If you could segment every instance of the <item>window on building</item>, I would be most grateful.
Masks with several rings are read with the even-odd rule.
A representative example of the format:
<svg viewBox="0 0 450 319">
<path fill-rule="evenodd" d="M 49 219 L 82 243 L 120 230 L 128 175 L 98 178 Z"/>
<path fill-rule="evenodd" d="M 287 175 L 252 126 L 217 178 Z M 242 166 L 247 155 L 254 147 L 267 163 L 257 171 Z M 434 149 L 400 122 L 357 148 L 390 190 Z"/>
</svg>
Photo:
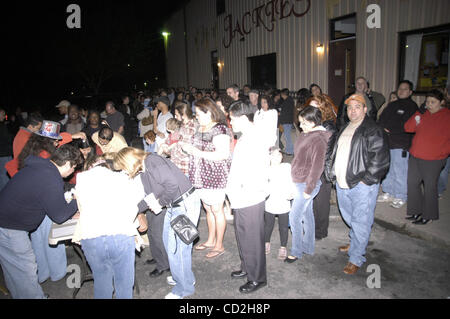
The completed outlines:
<svg viewBox="0 0 450 319">
<path fill-rule="evenodd" d="M 437 27 L 400 33 L 400 61 L 399 80 L 407 79 L 413 83 L 416 93 L 425 93 L 433 89 L 446 87 L 449 76 L 449 67 L 448 69 L 449 53 L 450 24 Z"/>
<path fill-rule="evenodd" d="M 356 14 L 352 14 L 346 16 L 337 18 L 330 21 L 330 41 L 351 38 L 356 36 Z"/>
<path fill-rule="evenodd" d="M 252 88 L 258 89 L 275 88 L 277 87 L 276 74 L 276 53 L 271 54 L 252 57 L 247 58 L 248 76 L 248 80 Z"/>
<path fill-rule="evenodd" d="M 225 13 L 226 10 L 225 5 L 225 0 L 216 0 L 216 6 L 217 16 L 221 15 L 221 14 Z"/>
</svg>

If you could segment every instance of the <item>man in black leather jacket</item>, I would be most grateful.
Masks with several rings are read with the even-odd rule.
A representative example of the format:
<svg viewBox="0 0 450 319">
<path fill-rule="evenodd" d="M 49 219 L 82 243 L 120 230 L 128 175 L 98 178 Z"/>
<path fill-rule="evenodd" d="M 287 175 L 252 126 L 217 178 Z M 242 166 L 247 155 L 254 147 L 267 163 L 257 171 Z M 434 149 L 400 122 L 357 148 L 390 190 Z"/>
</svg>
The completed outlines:
<svg viewBox="0 0 450 319">
<path fill-rule="evenodd" d="M 350 244 L 339 248 L 340 252 L 348 252 L 349 261 L 343 272 L 349 274 L 354 274 L 366 260 L 364 257 L 374 218 L 375 206 L 381 179 L 386 175 L 389 167 L 390 156 L 387 138 L 382 128 L 377 125 L 372 119 L 367 116 L 367 108 L 365 100 L 361 95 L 356 94 L 349 97 L 345 102 L 350 122 L 338 132 L 332 155 L 325 161 L 325 170 L 326 178 L 330 181 L 336 181 L 336 186 L 339 208 L 344 220 L 350 228 Z"/>
</svg>

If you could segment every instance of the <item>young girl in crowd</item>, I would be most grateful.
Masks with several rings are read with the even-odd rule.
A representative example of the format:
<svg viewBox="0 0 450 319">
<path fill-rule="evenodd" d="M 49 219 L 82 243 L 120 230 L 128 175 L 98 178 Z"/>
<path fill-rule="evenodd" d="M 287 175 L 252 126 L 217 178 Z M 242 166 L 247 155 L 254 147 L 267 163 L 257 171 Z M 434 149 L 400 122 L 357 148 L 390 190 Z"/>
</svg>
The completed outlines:
<svg viewBox="0 0 450 319">
<path fill-rule="evenodd" d="M 292 200 L 296 191 L 295 185 L 292 181 L 291 174 L 291 164 L 287 163 L 281 163 L 283 157 L 278 148 L 272 147 L 270 155 L 269 188 L 269 197 L 265 203 L 265 214 L 264 218 L 265 222 L 265 253 L 269 255 L 271 246 L 270 241 L 275 221 L 275 216 L 278 216 L 278 221 L 281 246 L 278 252 L 278 259 L 284 260 L 287 256 L 287 247 L 289 227 L 289 212 L 291 209 L 291 205 L 290 200 Z"/>
<path fill-rule="evenodd" d="M 175 118 L 170 118 L 166 123 L 166 128 L 169 133 L 169 135 L 165 143 L 169 146 L 169 148 L 173 145 L 179 142 L 182 138 L 180 134 L 181 122 Z"/>
<path fill-rule="evenodd" d="M 156 144 L 155 139 L 156 141 L 156 136 L 154 132 L 152 130 L 148 130 L 144 135 L 143 139 L 144 151 L 148 153 L 155 153 L 156 148 Z"/>
<path fill-rule="evenodd" d="M 324 166 L 325 156 L 331 132 L 326 131 L 322 124 L 322 115 L 320 109 L 312 106 L 308 106 L 299 113 L 299 119 L 300 125 L 303 131 L 300 135 L 294 147 L 294 156 L 291 173 L 293 181 L 296 185 L 297 190 L 289 217 L 292 235 L 292 242 L 291 255 L 285 259 L 285 262 L 293 263 L 305 253 L 310 255 L 314 254 L 315 234 L 315 228 L 312 203 L 313 199 L 318 193 L 321 185 L 320 178 L 323 172 Z"/>
<path fill-rule="evenodd" d="M 180 140 L 182 140 L 182 134 L 181 136 L 180 131 L 182 124 L 183 123 L 175 118 L 172 118 L 166 121 L 166 129 L 169 134 L 169 135 L 164 142 L 160 147 L 158 150 L 158 155 L 162 155 L 164 154 L 169 156 L 170 158 L 172 152 L 175 148 Z"/>
</svg>

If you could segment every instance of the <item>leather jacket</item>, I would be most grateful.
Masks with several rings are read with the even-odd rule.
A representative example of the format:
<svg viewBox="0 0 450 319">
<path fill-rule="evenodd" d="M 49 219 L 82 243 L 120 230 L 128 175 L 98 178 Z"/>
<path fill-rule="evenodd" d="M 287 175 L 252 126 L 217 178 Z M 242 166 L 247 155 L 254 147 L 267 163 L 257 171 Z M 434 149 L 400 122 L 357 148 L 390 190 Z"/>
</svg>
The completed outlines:
<svg viewBox="0 0 450 319">
<path fill-rule="evenodd" d="M 351 142 L 351 148 L 347 168 L 346 180 L 349 187 L 354 188 L 360 181 L 369 186 L 379 183 L 383 177 L 387 174 L 389 168 L 390 158 L 390 154 L 387 137 L 383 129 L 372 120 L 367 115 L 361 125 L 356 129 Z M 326 180 L 333 183 L 336 179 L 334 169 L 334 165 L 339 139 L 347 125 L 341 129 L 337 135 L 331 155 L 326 157 L 324 170 Z"/>
</svg>

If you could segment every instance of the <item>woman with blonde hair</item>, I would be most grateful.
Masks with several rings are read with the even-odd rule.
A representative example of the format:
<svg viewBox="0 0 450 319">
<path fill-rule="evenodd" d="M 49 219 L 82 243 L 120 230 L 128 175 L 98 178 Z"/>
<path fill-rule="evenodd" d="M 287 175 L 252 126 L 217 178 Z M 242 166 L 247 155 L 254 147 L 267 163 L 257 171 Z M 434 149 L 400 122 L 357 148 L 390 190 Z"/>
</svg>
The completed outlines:
<svg viewBox="0 0 450 319">
<path fill-rule="evenodd" d="M 106 153 L 99 157 L 97 161 L 87 170 L 81 172 L 77 175 L 76 196 L 80 213 L 79 221 L 72 241 L 80 244 L 92 271 L 94 279 L 94 299 L 111 299 L 114 291 L 117 299 L 131 299 L 133 295 L 133 289 L 135 277 L 135 249 L 140 250 L 142 244 L 138 231 L 138 203 L 143 196 L 143 188 L 141 184 L 129 179 L 124 173 L 112 171 L 112 159 L 115 153 Z"/>
<path fill-rule="evenodd" d="M 195 250 L 201 250 L 212 249 L 205 258 L 214 258 L 222 255 L 225 251 L 223 245 L 223 241 L 226 228 L 226 219 L 224 213 L 225 189 L 231 164 L 231 142 L 233 138 L 230 128 L 228 128 L 225 115 L 219 108 L 214 101 L 208 98 L 204 98 L 196 102 L 196 117 L 200 126 L 198 130 L 193 136 L 190 143 L 179 142 L 185 152 L 191 155 L 189 166 L 189 177 L 192 184 L 198 191 L 201 200 L 207 213 L 207 221 L 209 232 L 208 238 L 206 242 L 197 246 Z"/>
<path fill-rule="evenodd" d="M 167 278 L 168 283 L 174 286 L 171 293 L 167 294 L 165 299 L 181 299 L 195 292 L 195 279 L 192 269 L 192 244 L 188 245 L 181 241 L 170 225 L 171 221 L 183 213 L 197 226 L 200 210 L 200 203 L 195 190 L 187 176 L 169 160 L 156 154 L 145 153 L 143 150 L 127 147 L 118 152 L 114 159 L 114 168 L 126 172 L 130 178 L 140 178 L 144 188 L 145 196 L 138 205 L 138 211 L 143 212 L 150 208 L 152 214 L 160 215 L 165 212 L 162 234 L 162 238 L 168 258 L 172 276 Z M 157 231 L 150 226 L 151 234 Z M 152 257 L 156 258 L 152 251 Z"/>
</svg>

